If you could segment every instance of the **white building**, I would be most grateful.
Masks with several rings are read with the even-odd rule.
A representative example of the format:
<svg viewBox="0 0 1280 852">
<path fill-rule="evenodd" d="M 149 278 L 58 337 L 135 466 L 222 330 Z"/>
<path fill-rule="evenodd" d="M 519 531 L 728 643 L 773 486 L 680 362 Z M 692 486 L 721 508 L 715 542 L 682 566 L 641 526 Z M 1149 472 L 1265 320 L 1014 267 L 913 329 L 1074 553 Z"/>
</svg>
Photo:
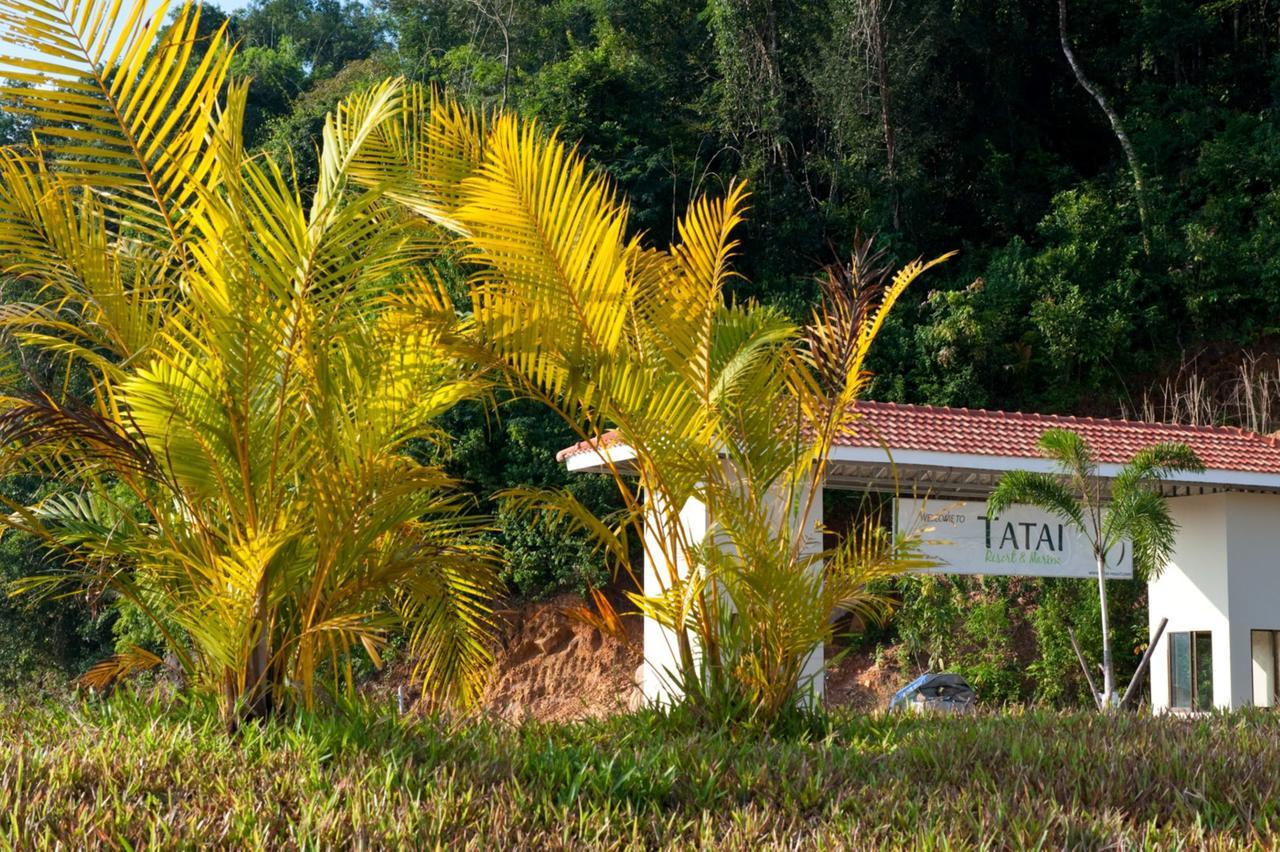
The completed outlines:
<svg viewBox="0 0 1280 852">
<path fill-rule="evenodd" d="M 1152 636 L 1163 617 L 1169 622 L 1153 653 L 1149 679 L 1152 708 L 1187 710 L 1276 705 L 1280 684 L 1280 442 L 1238 429 L 1176 426 L 1125 421 L 860 402 L 861 419 L 855 431 L 831 450 L 826 488 L 895 495 L 901 507 L 917 511 L 922 500 L 946 521 L 968 521 L 935 545 L 948 573 L 992 573 L 1092 577 L 1092 567 L 1059 533 L 1039 528 L 1035 518 L 1008 525 L 1006 542 L 993 541 L 988 526 L 985 541 L 964 539 L 985 509 L 981 504 L 1002 474 L 1013 469 L 1053 470 L 1035 447 L 1044 430 L 1058 426 L 1080 433 L 1094 449 L 1102 476 L 1112 475 L 1140 449 L 1162 441 L 1188 444 L 1204 462 L 1205 472 L 1171 477 L 1165 489 L 1180 527 L 1174 557 L 1148 589 Z M 666 689 L 658 673 L 671 668 L 672 638 L 656 625 L 646 625 L 644 690 L 649 699 L 662 699 Z M 621 461 L 628 450 L 616 439 L 600 449 L 584 443 L 562 451 L 558 458 L 574 471 L 602 470 L 602 453 Z M 693 502 L 682 508 L 682 521 L 693 531 L 706 528 L 705 510 Z M 820 670 L 821 649 L 814 649 L 812 668 Z M 1125 566 L 1118 562 L 1116 576 L 1126 575 Z"/>
</svg>

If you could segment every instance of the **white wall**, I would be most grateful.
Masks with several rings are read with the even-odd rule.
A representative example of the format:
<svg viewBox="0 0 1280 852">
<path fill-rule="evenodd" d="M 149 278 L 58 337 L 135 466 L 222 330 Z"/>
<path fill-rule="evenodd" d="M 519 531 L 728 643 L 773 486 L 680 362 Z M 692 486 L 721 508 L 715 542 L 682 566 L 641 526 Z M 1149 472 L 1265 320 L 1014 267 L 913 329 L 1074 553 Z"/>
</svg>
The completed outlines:
<svg viewBox="0 0 1280 852">
<path fill-rule="evenodd" d="M 671 702 L 679 693 L 671 675 L 679 670 L 680 656 L 675 632 L 646 617 L 644 624 L 644 662 L 641 668 L 640 681 L 644 700 L 663 704 Z M 669 586 L 670 568 L 657 541 L 658 524 L 645 523 L 644 591 L 647 596 L 656 596 Z M 700 500 L 690 499 L 680 512 L 680 522 L 690 542 L 698 542 L 703 540 L 711 523 L 706 506 Z M 820 700 L 825 688 L 825 648 L 819 643 L 806 659 L 800 682 L 811 688 L 810 696 L 815 700 Z M 820 494 L 808 512 L 807 523 L 809 530 L 804 539 L 804 553 L 815 554 L 822 550 L 822 502 Z M 784 501 L 779 494 L 770 493 L 768 509 L 778 519 L 785 510 Z M 645 506 L 648 514 L 667 510 L 659 501 L 646 496 L 651 501 Z M 689 567 L 681 554 L 677 559 L 678 577 L 688 577 Z M 726 540 L 721 546 L 729 550 L 731 546 Z M 815 570 L 822 570 L 820 561 Z"/>
<path fill-rule="evenodd" d="M 1153 710 L 1159 711 L 1169 708 L 1169 633 L 1188 631 L 1213 631 L 1214 683 L 1214 704 L 1227 707 L 1230 702 L 1230 686 L 1223 674 L 1227 668 L 1229 600 L 1227 578 L 1227 495 L 1204 495 L 1172 498 L 1169 504 L 1174 518 L 1180 527 L 1173 557 L 1161 575 L 1149 584 L 1150 636 L 1154 633 L 1161 619 L 1168 616 L 1168 626 L 1153 654 L 1150 666 L 1150 684 Z"/>
<path fill-rule="evenodd" d="M 653 619 L 644 618 L 644 662 L 641 668 L 640 684 L 645 701 L 663 704 L 668 703 L 678 694 L 672 676 L 680 670 L 680 655 L 675 632 L 663 626 Z M 665 559 L 658 538 L 659 526 L 646 521 L 644 538 L 644 594 L 651 597 L 661 595 L 670 585 L 671 566 Z M 691 541 L 702 541 L 708 526 L 707 508 L 701 501 L 690 499 L 680 511 L 680 521 Z M 645 494 L 647 519 L 654 513 L 667 512 L 667 507 L 650 493 Z M 677 553 L 676 573 L 682 579 L 688 576 L 689 566 L 678 548 L 668 547 L 666 551 Z"/>
<path fill-rule="evenodd" d="M 819 554 L 823 548 L 822 526 L 823 522 L 823 496 L 821 492 L 815 495 L 811 506 L 805 504 L 809 496 L 807 490 L 797 496 L 791 524 L 793 530 L 802 522 L 807 528 L 799 532 L 803 533 L 802 553 L 811 556 Z M 801 688 L 810 690 L 804 698 L 820 704 L 825 691 L 825 646 L 820 643 L 815 646 L 806 659 L 800 675 Z M 787 510 L 785 496 L 779 489 L 769 494 L 771 518 L 780 519 Z M 822 560 L 815 560 L 813 570 L 822 571 Z M 801 513 L 805 513 L 803 520 L 797 516 Z"/>
<path fill-rule="evenodd" d="M 1231 706 L 1237 707 L 1253 704 L 1253 685 L 1251 631 L 1280 629 L 1280 494 L 1230 494 L 1227 513 L 1231 631 L 1230 638 L 1230 676 Z"/>
<path fill-rule="evenodd" d="M 1164 573 L 1149 585 L 1150 627 L 1152 634 L 1163 616 L 1170 622 L 1152 657 L 1150 679 L 1153 708 L 1158 711 L 1169 708 L 1169 632 L 1211 630 L 1212 636 L 1215 707 L 1238 708 L 1253 703 L 1252 629 L 1280 629 L 1280 495 L 1233 493 L 1227 494 L 1172 498 L 1169 505 L 1180 528 L 1174 556 Z"/>
</svg>

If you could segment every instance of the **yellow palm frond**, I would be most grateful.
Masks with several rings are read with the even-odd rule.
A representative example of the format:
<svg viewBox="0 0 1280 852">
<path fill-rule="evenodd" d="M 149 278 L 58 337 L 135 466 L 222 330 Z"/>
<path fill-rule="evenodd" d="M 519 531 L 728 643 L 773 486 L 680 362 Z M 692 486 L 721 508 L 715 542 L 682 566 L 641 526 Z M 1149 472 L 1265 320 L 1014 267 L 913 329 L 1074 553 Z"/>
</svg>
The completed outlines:
<svg viewBox="0 0 1280 852">
<path fill-rule="evenodd" d="M 137 646 L 131 646 L 125 650 L 93 665 L 77 680 L 77 684 L 84 688 L 100 690 L 106 689 L 116 682 L 137 672 L 152 669 L 162 664 L 163 660 L 151 652 Z"/>
<path fill-rule="evenodd" d="M 17 104 L 14 110 L 35 118 L 34 135 L 41 149 L 34 156 L 56 157 L 58 178 L 72 185 L 90 187 L 100 193 L 113 218 L 128 219 L 132 227 L 153 236 L 169 235 L 173 248 L 180 248 L 180 220 L 200 186 L 217 181 L 208 151 L 230 62 L 225 23 L 206 41 L 199 35 L 200 13 L 197 7 L 184 5 L 169 25 L 165 21 L 169 3 L 163 2 L 147 16 L 146 5 L 115 0 L 8 0 L 0 6 L 0 21 L 7 39 L 37 56 L 0 58 L 0 76 L 30 85 L 0 88 L 0 93 Z"/>
<path fill-rule="evenodd" d="M 484 158 L 477 172 L 463 182 L 464 201 L 456 216 L 468 233 L 468 258 L 481 266 L 473 297 L 480 332 L 536 385 L 559 397 L 567 384 L 584 382 L 591 365 L 618 352 L 636 283 L 629 273 L 638 247 L 626 238 L 627 212 L 606 180 L 589 172 L 584 162 L 553 136 L 545 137 L 537 125 L 501 116 L 488 137 Z"/>
<path fill-rule="evenodd" d="M 433 88 L 393 81 L 390 85 L 398 99 L 395 114 L 388 120 L 371 122 L 367 119 L 378 99 L 371 95 L 357 95 L 338 107 L 328 133 L 346 150 L 353 153 L 349 176 L 365 186 L 382 188 L 386 198 L 457 234 L 466 230 L 456 215 L 464 200 L 463 183 L 481 166 L 488 130 L 484 114 L 465 109 Z M 353 128 L 369 127 L 368 132 L 357 136 Z"/>
<path fill-rule="evenodd" d="M 48 170 L 43 160 L 28 161 L 11 151 L 0 150 L 0 272 L 39 283 L 30 309 L 23 313 L 10 309 L 0 321 L 5 328 L 16 333 L 52 332 L 77 341 L 79 348 L 66 354 L 105 369 L 104 354 L 121 361 L 145 349 L 153 340 L 161 323 L 159 305 L 164 294 L 156 258 L 136 241 L 120 238 L 99 198 L 88 189 L 67 186 Z M 82 319 L 75 334 L 60 318 L 71 312 Z"/>
</svg>

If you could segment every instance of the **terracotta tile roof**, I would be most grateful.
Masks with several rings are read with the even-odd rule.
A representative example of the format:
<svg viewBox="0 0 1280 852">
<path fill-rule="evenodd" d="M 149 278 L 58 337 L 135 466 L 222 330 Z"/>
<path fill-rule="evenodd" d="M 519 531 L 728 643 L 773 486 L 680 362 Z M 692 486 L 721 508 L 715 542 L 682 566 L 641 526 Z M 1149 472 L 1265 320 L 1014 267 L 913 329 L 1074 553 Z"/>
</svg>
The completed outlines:
<svg viewBox="0 0 1280 852">
<path fill-rule="evenodd" d="M 557 452 L 556 457 L 556 462 L 564 462 L 569 458 L 575 456 L 591 451 L 596 443 L 592 441 L 580 441 Z M 611 430 L 603 434 L 601 443 L 607 447 L 617 442 L 618 436 L 616 431 Z"/>
<path fill-rule="evenodd" d="M 840 446 L 887 447 L 893 450 L 912 450 L 1012 457 L 1040 458 L 1036 443 L 1045 429 L 1067 428 L 1085 437 L 1100 462 L 1123 464 L 1141 449 L 1162 442 L 1185 443 L 1194 450 L 1208 469 L 1280 474 L 1280 441 L 1234 427 L 1197 427 L 1107 419 L 868 402 L 857 405 L 862 417 L 853 433 L 836 441 Z"/>
<path fill-rule="evenodd" d="M 917 451 L 1040 459 L 1036 446 L 1039 436 L 1050 427 L 1067 428 L 1086 438 L 1101 463 L 1126 463 L 1138 450 L 1159 442 L 1180 442 L 1192 447 L 1209 470 L 1272 474 L 1280 474 L 1280 440 L 1232 427 L 1195 427 L 1121 420 L 871 402 L 860 402 L 857 406 L 862 418 L 854 430 L 836 441 L 838 447 L 887 448 L 892 451 Z M 589 443 L 581 442 L 557 453 L 558 462 L 593 449 Z M 612 431 L 604 436 L 606 445 L 618 439 Z"/>
</svg>

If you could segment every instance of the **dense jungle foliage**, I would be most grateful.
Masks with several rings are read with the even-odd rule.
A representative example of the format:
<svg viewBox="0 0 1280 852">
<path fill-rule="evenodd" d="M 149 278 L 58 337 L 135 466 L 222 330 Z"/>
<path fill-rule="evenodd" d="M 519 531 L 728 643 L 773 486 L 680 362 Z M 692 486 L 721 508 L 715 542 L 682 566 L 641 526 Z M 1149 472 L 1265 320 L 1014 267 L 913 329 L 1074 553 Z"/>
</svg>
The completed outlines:
<svg viewBox="0 0 1280 852">
<path fill-rule="evenodd" d="M 737 291 L 799 315 L 817 297 L 817 268 L 846 255 L 855 232 L 874 233 L 899 261 L 959 248 L 962 254 L 900 303 L 872 353 L 873 398 L 1051 412 L 1138 413 L 1217 419 L 1234 416 L 1241 406 L 1175 405 L 1192 355 L 1211 372 L 1239 360 L 1266 371 L 1278 317 L 1280 17 L 1262 0 L 1013 2 L 696 0 L 380 0 L 370 5 L 334 0 L 258 0 L 227 15 L 241 47 L 234 71 L 253 77 L 246 125 L 256 146 L 293 159 L 301 185 L 312 185 L 322 118 L 339 98 L 389 74 L 438 83 L 469 105 L 503 105 L 556 126 L 616 180 L 634 204 L 633 221 L 660 245 L 673 237 L 675 214 L 695 195 L 746 177 L 753 191 Z M 922 664 L 954 666 L 972 675 L 988 699 L 1075 702 L 1084 697 L 1063 625 L 1096 632 L 1097 602 L 1086 583 L 939 579 L 906 585 L 895 624 L 868 639 Z M 565 475 L 553 458 L 568 436 L 553 416 L 521 402 L 490 418 L 478 406 L 449 415 L 454 444 L 446 461 L 493 515 L 511 590 L 527 598 L 605 580 L 588 545 L 549 526 L 532 525 L 487 496 L 510 484 L 566 485 L 593 506 L 609 499 L 608 484 Z M 146 639 L 135 620 L 102 618 L 87 602 L 0 600 L 0 681 L 24 680 L 43 670 L 77 670 L 122 636 Z M 1145 591 L 1130 583 L 1116 593 L 1117 648 L 1137 648 L 1145 632 Z M 43 557 L 31 543 L 8 535 L 0 543 L 0 578 L 29 574 Z M 1064 56 L 1062 24 L 1080 71 L 1115 113 L 1115 125 Z M 22 120 L 0 109 L 0 143 L 23 138 Z M 211 13 L 201 23 L 212 31 L 222 18 Z M 29 494 L 39 483 L 9 484 Z"/>
</svg>

